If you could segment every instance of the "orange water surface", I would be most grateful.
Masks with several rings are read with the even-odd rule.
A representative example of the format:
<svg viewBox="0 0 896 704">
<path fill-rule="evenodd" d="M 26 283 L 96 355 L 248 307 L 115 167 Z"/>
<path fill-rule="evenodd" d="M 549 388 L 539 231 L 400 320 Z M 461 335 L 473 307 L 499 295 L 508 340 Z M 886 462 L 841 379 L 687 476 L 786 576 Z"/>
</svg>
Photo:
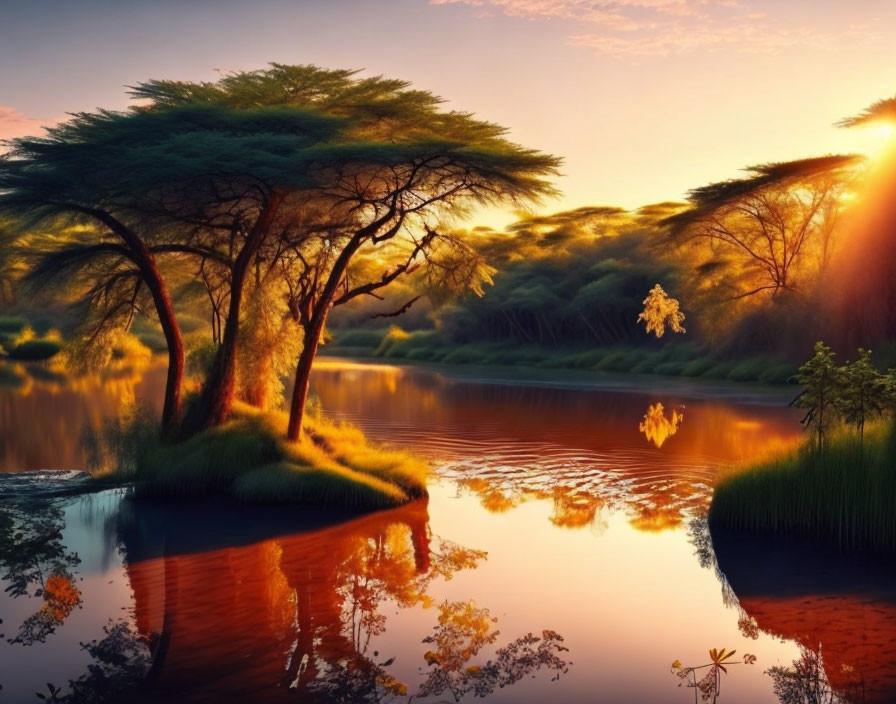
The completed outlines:
<svg viewBox="0 0 896 704">
<path fill-rule="evenodd" d="M 61 605 L 29 586 L 25 594 L 0 596 L 5 641 L 0 646 L 0 700 L 19 701 L 52 684 L 87 689 L 98 652 L 78 645 L 95 641 L 127 656 L 142 680 L 137 700 L 202 702 L 371 701 L 465 701 L 477 695 L 495 702 L 691 702 L 695 693 L 669 671 L 673 660 L 702 666 L 711 647 L 756 655 L 756 665 L 733 664 L 722 677 L 720 703 L 779 702 L 770 669 L 786 670 L 812 653 L 834 701 L 883 702 L 893 689 L 896 596 L 872 560 L 844 567 L 839 557 L 821 552 L 810 581 L 781 576 L 781 567 L 752 570 L 757 548 L 738 546 L 716 555 L 701 516 L 709 502 L 714 475 L 723 467 L 793 446 L 800 437 L 799 417 L 785 405 L 789 393 L 748 387 L 491 370 L 402 367 L 323 359 L 314 373 L 313 390 L 326 412 L 359 425 L 372 439 L 412 447 L 432 461 L 431 497 L 407 506 L 354 518 L 291 508 L 137 502 L 118 492 L 39 500 L 10 488 L 3 499 L 13 517 L 58 542 L 60 551 L 37 566 L 43 573 L 66 573 Z M 5 471 L 83 467 L 85 452 L 75 436 L 114 412 L 108 387 L 60 390 L 36 381 L 28 391 L 0 391 L 0 457 Z M 122 398 L 157 404 L 160 375 L 152 368 Z M 0 557 L 4 587 L 30 572 L 12 557 Z M 38 417 L 70 432 L 39 433 Z M 856 580 L 827 579 L 849 571 Z M 53 563 L 77 552 L 78 562 Z"/>
</svg>

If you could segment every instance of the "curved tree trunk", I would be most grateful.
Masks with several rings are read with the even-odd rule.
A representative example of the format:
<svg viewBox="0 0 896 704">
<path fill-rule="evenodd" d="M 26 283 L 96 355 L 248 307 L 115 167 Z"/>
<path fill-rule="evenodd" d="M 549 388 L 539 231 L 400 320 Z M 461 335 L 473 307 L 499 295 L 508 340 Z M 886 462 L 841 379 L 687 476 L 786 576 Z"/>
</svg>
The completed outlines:
<svg viewBox="0 0 896 704">
<path fill-rule="evenodd" d="M 150 275 L 144 274 L 144 278 L 151 293 L 168 347 L 168 365 L 165 394 L 162 417 L 163 433 L 172 434 L 178 426 L 182 400 L 182 388 L 184 372 L 184 349 L 181 331 L 176 320 L 172 301 L 166 284 L 151 257 L 147 263 Z"/>
<path fill-rule="evenodd" d="M 167 284 L 159 269 L 152 251 L 138 235 L 109 212 L 99 209 L 70 206 L 74 210 L 94 217 L 105 225 L 124 242 L 129 252 L 129 256 L 139 269 L 142 278 L 151 294 L 157 314 L 165 336 L 169 355 L 165 397 L 163 406 L 162 423 L 163 433 L 173 434 L 179 423 L 182 398 L 182 387 L 184 371 L 184 351 L 182 335 L 175 314 L 173 304 Z"/>
<path fill-rule="evenodd" d="M 290 414 L 287 435 L 287 439 L 292 442 L 300 440 L 305 406 L 308 394 L 312 365 L 317 352 L 326 317 L 322 315 L 312 321 L 305 331 L 303 348 L 296 367 L 295 381 L 291 399 Z"/>
</svg>

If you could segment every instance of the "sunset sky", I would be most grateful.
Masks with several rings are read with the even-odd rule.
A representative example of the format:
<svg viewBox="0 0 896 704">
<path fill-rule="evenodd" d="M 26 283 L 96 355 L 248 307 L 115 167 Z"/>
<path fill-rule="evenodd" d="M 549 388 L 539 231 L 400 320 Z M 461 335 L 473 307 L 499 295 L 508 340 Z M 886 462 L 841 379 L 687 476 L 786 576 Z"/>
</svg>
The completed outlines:
<svg viewBox="0 0 896 704">
<path fill-rule="evenodd" d="M 871 149 L 880 138 L 873 130 L 843 130 L 832 123 L 896 92 L 896 4 L 890 0 L 543 0 L 190 0 L 0 0 L 0 139 L 33 132 L 71 111 L 126 107 L 124 86 L 149 78 L 216 79 L 215 70 L 253 69 L 270 61 L 356 68 L 410 80 L 447 98 L 449 105 L 506 125 L 515 141 L 563 156 L 562 198 L 544 207 L 551 210 L 590 204 L 637 205 L 682 197 L 690 187 L 736 175 L 738 168 L 759 162 Z M 508 216 L 482 215 L 494 225 Z"/>
</svg>

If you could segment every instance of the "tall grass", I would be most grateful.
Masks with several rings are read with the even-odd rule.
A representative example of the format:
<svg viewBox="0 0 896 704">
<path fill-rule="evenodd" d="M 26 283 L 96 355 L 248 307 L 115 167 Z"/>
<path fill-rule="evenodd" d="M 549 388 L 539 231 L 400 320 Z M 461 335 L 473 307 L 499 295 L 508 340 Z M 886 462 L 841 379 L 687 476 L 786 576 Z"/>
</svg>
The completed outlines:
<svg viewBox="0 0 896 704">
<path fill-rule="evenodd" d="M 882 423 L 866 430 L 863 443 L 856 434 L 842 431 L 827 439 L 824 451 L 818 451 L 808 445 L 755 466 L 735 469 L 720 475 L 709 512 L 709 523 L 712 528 L 730 531 L 796 535 L 828 541 L 844 548 L 864 548 L 876 550 L 896 549 L 896 430 L 893 423 Z"/>
<path fill-rule="evenodd" d="M 359 429 L 346 424 L 332 422 L 318 415 L 307 418 L 303 440 L 299 444 L 284 441 L 287 419 L 283 413 L 262 413 L 248 406 L 239 405 L 228 423 L 176 444 L 161 443 L 154 434 L 148 434 L 138 426 L 132 431 L 137 441 L 119 443 L 117 467 L 111 473 L 99 477 L 105 481 L 132 481 L 137 496 L 175 498 L 225 496 L 251 503 L 288 503 L 311 507 L 350 510 L 371 510 L 395 506 L 426 495 L 427 464 L 410 453 L 370 443 Z"/>
</svg>

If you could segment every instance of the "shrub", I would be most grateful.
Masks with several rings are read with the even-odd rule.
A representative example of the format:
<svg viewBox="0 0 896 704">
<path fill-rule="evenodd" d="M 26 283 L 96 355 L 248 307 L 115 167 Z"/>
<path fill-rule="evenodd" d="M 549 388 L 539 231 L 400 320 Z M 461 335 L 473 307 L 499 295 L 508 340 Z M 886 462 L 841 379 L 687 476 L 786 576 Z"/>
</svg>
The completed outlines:
<svg viewBox="0 0 896 704">
<path fill-rule="evenodd" d="M 484 363 L 488 356 L 488 352 L 479 345 L 473 344 L 469 344 L 457 348 L 451 351 L 443 357 L 442 362 L 449 364 L 480 364 Z"/>
<path fill-rule="evenodd" d="M 61 351 L 62 347 L 60 342 L 53 340 L 28 340 L 14 347 L 8 351 L 9 358 L 20 361 L 45 361 L 57 355 Z"/>
<path fill-rule="evenodd" d="M 702 374 L 702 378 L 718 380 L 723 379 L 727 379 L 735 365 L 733 363 L 725 362 L 719 362 L 710 368 Z"/>
<path fill-rule="evenodd" d="M 733 381 L 744 382 L 758 381 L 760 376 L 774 364 L 767 359 L 760 357 L 756 357 L 741 362 L 735 365 L 728 374 L 728 379 Z"/>
<path fill-rule="evenodd" d="M 654 373 L 662 375 L 680 375 L 685 366 L 686 362 L 680 361 L 667 361 L 657 365 L 654 369 Z"/>
<path fill-rule="evenodd" d="M 687 363 L 680 372 L 682 376 L 689 377 L 701 377 L 716 366 L 716 362 L 713 360 L 705 358 L 699 358 Z"/>
<path fill-rule="evenodd" d="M 331 344 L 335 347 L 343 347 L 376 348 L 382 343 L 389 331 L 384 329 L 349 329 L 334 332 L 333 339 Z"/>
<path fill-rule="evenodd" d="M 776 384 L 781 384 L 792 383 L 796 370 L 792 364 L 788 363 L 780 363 L 769 366 L 765 371 L 761 373 L 758 379 L 761 383 Z"/>
</svg>

